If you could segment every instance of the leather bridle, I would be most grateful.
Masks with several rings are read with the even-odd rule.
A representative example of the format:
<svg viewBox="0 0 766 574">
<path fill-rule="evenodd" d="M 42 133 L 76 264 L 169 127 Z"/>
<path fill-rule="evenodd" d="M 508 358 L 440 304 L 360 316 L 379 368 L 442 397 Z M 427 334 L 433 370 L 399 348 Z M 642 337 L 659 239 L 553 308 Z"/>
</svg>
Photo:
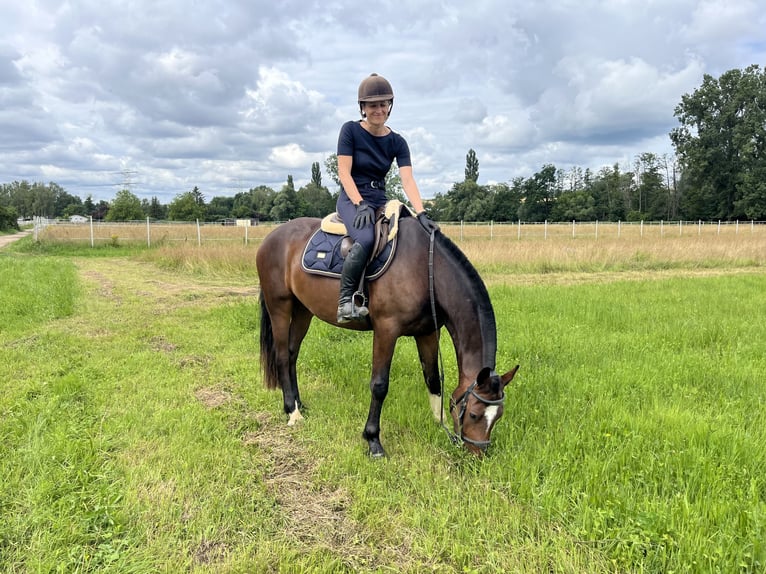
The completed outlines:
<svg viewBox="0 0 766 574">
<path fill-rule="evenodd" d="M 457 418 L 459 426 L 459 435 L 455 435 L 463 442 L 475 446 L 484 452 L 491 444 L 491 440 L 479 441 L 466 437 L 463 432 L 464 419 L 467 408 L 468 399 L 470 395 L 474 396 L 477 400 L 487 406 L 504 405 L 505 395 L 503 391 L 499 399 L 488 399 L 476 392 L 477 381 L 474 381 L 468 388 L 458 401 L 450 399 L 450 414 L 455 408 L 459 409 Z"/>
</svg>

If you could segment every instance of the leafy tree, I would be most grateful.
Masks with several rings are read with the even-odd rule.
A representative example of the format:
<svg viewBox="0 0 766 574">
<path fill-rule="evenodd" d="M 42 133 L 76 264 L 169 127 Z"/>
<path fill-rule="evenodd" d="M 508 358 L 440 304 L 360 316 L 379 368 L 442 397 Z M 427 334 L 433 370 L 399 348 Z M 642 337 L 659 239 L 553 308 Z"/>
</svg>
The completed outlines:
<svg viewBox="0 0 766 574">
<path fill-rule="evenodd" d="M 276 191 L 266 185 L 261 185 L 250 190 L 254 212 L 256 217 L 263 220 L 269 220 L 269 215 L 276 199 Z"/>
<path fill-rule="evenodd" d="M 231 211 L 232 217 L 241 219 L 246 218 L 252 218 L 256 216 L 256 212 L 253 204 L 252 189 L 248 192 L 243 192 L 237 193 L 234 197 Z M 269 212 L 271 208 L 269 205 Z"/>
<path fill-rule="evenodd" d="M 322 217 L 334 211 L 335 211 L 335 201 L 327 188 L 316 184 L 313 178 L 310 183 L 298 190 L 297 194 L 299 203 L 303 208 L 302 215 L 310 217 Z"/>
<path fill-rule="evenodd" d="M 233 217 L 232 213 L 234 208 L 234 197 L 217 196 L 212 198 L 208 205 L 208 209 L 207 214 L 209 219 L 214 220 L 221 220 Z"/>
<path fill-rule="evenodd" d="M 204 206 L 205 204 L 205 200 L 204 196 L 201 192 L 197 186 L 195 186 L 191 192 L 191 194 L 196 204 Z"/>
<path fill-rule="evenodd" d="M 273 220 L 280 221 L 286 221 L 299 216 L 303 211 L 300 201 L 294 186 L 292 175 L 288 175 L 287 182 L 276 196 L 270 215 Z"/>
<path fill-rule="evenodd" d="M 551 214 L 558 190 L 556 183 L 558 170 L 551 164 L 545 164 L 541 170 L 525 181 L 524 186 L 524 200 L 521 206 L 520 213 L 520 219 L 533 222 L 541 222 L 551 219 Z"/>
<path fill-rule="evenodd" d="M 762 71 L 758 65 L 751 65 L 744 70 L 734 69 L 727 71 L 717 79 L 706 74 L 700 87 L 691 94 L 685 94 L 674 112 L 681 125 L 671 131 L 670 136 L 681 164 L 685 191 L 681 206 L 685 216 L 690 218 L 733 219 L 744 217 L 755 219 L 766 219 L 766 70 Z"/>
<path fill-rule="evenodd" d="M 439 193 L 437 193 L 433 199 L 428 202 L 428 213 L 430 217 L 436 221 L 449 221 L 448 217 L 450 212 L 450 202 L 446 195 Z"/>
<path fill-rule="evenodd" d="M 322 187 L 322 183 L 321 170 L 319 162 L 313 162 L 312 165 L 311 183 L 315 185 L 318 189 Z"/>
<path fill-rule="evenodd" d="M 491 208 L 487 201 L 488 197 L 485 188 L 480 187 L 474 180 L 466 180 L 466 181 L 453 184 L 452 188 L 446 194 L 446 204 L 442 215 L 446 221 L 462 221 L 466 220 L 470 221 L 483 219 L 482 214 Z"/>
<path fill-rule="evenodd" d="M 325 168 L 327 172 L 331 177 L 331 178 L 340 189 L 341 185 L 338 173 L 338 167 L 337 154 L 333 153 L 325 159 Z"/>
<path fill-rule="evenodd" d="M 446 206 L 441 215 L 447 220 L 456 221 L 464 220 L 469 221 L 478 221 L 492 219 L 493 202 L 490 189 L 477 183 L 479 163 L 475 153 L 471 148 L 466 157 L 465 180 L 459 183 L 455 183 L 446 195 Z"/>
<path fill-rule="evenodd" d="M 6 206 L 13 207 L 20 216 L 25 218 L 33 216 L 31 185 L 26 181 L 14 181 L 13 183 L 7 184 L 3 184 L 2 189 L 3 202 Z"/>
<path fill-rule="evenodd" d="M 334 211 L 335 209 L 335 200 L 328 189 L 321 185 L 321 171 L 319 162 L 314 162 L 312 165 L 311 181 L 305 186 L 298 190 L 297 194 L 298 202 L 302 215 L 310 217 L 322 217 Z"/>
<path fill-rule="evenodd" d="M 479 162 L 475 152 L 473 149 L 469 149 L 466 157 L 465 178 L 466 182 L 470 181 L 474 182 L 474 183 L 478 181 L 479 173 Z"/>
<path fill-rule="evenodd" d="M 498 184 L 493 187 L 492 219 L 496 221 L 503 222 L 516 221 L 519 216 L 519 210 L 521 205 L 523 178 L 515 178 L 510 186 L 506 184 Z"/>
<path fill-rule="evenodd" d="M 264 221 L 270 220 L 270 215 L 274 202 L 277 193 L 271 188 L 266 186 L 259 186 L 246 192 L 235 194 L 232 211 L 232 216 L 238 218 L 255 218 Z"/>
<path fill-rule="evenodd" d="M 387 199 L 391 200 L 395 199 L 407 204 L 410 204 L 404 192 L 398 167 L 396 162 L 392 162 L 391 166 L 385 177 L 385 186 Z"/>
<path fill-rule="evenodd" d="M 196 186 L 192 191 L 183 193 L 176 196 L 171 202 L 168 207 L 168 219 L 176 221 L 186 221 L 205 220 L 207 213 L 207 209 L 204 203 L 204 198 Z"/>
<path fill-rule="evenodd" d="M 32 211 L 31 215 L 46 217 L 55 217 L 55 205 L 56 193 L 54 189 L 44 184 L 36 183 L 31 187 L 32 199 Z"/>
<path fill-rule="evenodd" d="M 563 185 L 560 186 L 561 191 L 579 191 L 585 189 L 585 175 L 581 167 L 577 166 L 572 166 L 568 172 L 562 170 L 558 170 L 559 177 L 563 180 L 566 180 L 566 187 Z"/>
<path fill-rule="evenodd" d="M 110 204 L 104 200 L 100 200 L 94 207 L 94 210 L 92 214 L 93 219 L 100 220 L 104 220 L 108 214 L 110 208 Z"/>
<path fill-rule="evenodd" d="M 636 158 L 635 171 L 637 181 L 636 190 L 638 201 L 637 210 L 644 215 L 644 219 L 656 220 L 667 218 L 668 202 L 668 190 L 664 187 L 660 158 L 652 153 L 644 153 Z"/>
<path fill-rule="evenodd" d="M 144 218 L 144 213 L 139 198 L 127 189 L 123 189 L 117 193 L 106 214 L 106 221 L 124 221 L 139 220 Z"/>
<path fill-rule="evenodd" d="M 681 191 L 678 178 L 679 170 L 677 162 L 675 158 L 668 158 L 667 154 L 663 154 L 661 161 L 665 174 L 665 185 L 668 194 L 667 207 L 667 219 L 670 220 L 678 219 L 679 215 L 680 200 L 681 196 Z"/>
<path fill-rule="evenodd" d="M 490 190 L 487 186 L 479 186 L 474 182 L 468 181 L 463 184 L 469 191 L 470 200 L 466 205 L 464 216 L 465 221 L 485 221 L 493 219 L 492 206 L 493 208 L 493 199 Z"/>
<path fill-rule="evenodd" d="M 623 175 L 620 170 L 619 164 L 615 163 L 612 167 L 605 167 L 600 170 L 588 186 L 590 192 L 594 199 L 594 215 L 595 219 L 603 221 L 611 221 L 624 220 L 626 211 L 621 190 L 622 186 L 621 182 Z"/>
<path fill-rule="evenodd" d="M 84 215 L 84 210 L 81 199 L 77 196 L 68 193 L 62 187 L 55 183 L 51 182 L 49 187 L 54 196 L 54 217 L 68 217 L 72 215 Z"/>
<path fill-rule="evenodd" d="M 595 219 L 595 201 L 592 195 L 588 191 L 580 189 L 576 191 L 568 191 L 558 196 L 551 210 L 551 219 L 554 221 L 591 221 Z"/>
<path fill-rule="evenodd" d="M 88 216 L 92 215 L 95 209 L 95 205 L 91 195 L 88 195 L 84 201 L 83 204 L 84 215 Z"/>
<path fill-rule="evenodd" d="M 153 196 L 151 200 L 145 203 L 141 202 L 146 216 L 154 220 L 163 220 L 167 218 L 168 211 L 168 207 L 163 205 L 156 196 Z"/>
</svg>

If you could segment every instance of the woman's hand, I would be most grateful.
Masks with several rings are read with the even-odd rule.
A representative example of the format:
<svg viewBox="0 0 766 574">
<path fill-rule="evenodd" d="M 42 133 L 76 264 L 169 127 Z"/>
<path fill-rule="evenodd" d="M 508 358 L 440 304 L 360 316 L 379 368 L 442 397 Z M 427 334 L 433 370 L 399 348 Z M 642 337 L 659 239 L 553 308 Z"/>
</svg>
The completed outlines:
<svg viewBox="0 0 766 574">
<path fill-rule="evenodd" d="M 425 211 L 421 211 L 416 217 L 425 230 L 430 234 L 433 232 L 440 230 L 439 226 L 432 220 L 428 216 Z"/>
<path fill-rule="evenodd" d="M 356 215 L 354 219 L 353 225 L 357 230 L 373 224 L 374 220 L 374 211 L 372 207 L 367 204 L 363 199 L 356 207 Z"/>
</svg>

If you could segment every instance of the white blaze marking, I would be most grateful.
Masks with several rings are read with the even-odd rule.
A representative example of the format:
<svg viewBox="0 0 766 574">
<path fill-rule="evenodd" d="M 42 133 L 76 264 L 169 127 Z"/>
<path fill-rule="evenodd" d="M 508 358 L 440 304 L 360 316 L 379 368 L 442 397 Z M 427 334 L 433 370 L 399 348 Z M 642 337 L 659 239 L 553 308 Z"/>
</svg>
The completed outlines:
<svg viewBox="0 0 766 574">
<path fill-rule="evenodd" d="M 497 416 L 499 408 L 499 405 L 491 405 L 486 407 L 484 415 L 487 423 L 487 431 L 488 433 L 494 421 Z"/>
</svg>

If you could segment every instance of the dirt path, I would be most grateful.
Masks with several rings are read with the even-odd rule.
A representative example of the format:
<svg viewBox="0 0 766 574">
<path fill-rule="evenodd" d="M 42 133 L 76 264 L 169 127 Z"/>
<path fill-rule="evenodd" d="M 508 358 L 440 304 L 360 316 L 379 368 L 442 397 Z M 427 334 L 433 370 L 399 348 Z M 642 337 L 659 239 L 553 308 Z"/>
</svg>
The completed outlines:
<svg viewBox="0 0 766 574">
<path fill-rule="evenodd" d="M 21 232 L 10 235 L 0 235 L 0 249 L 11 243 L 20 239 L 32 233 L 32 230 L 26 230 Z"/>
</svg>

